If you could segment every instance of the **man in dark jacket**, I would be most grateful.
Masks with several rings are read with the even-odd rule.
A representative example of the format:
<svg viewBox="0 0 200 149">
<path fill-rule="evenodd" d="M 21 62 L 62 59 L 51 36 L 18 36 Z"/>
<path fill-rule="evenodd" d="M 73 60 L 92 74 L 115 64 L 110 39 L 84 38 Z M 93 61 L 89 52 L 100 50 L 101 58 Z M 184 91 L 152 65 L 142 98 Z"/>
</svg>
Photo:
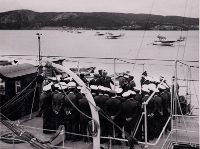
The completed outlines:
<svg viewBox="0 0 200 149">
<path fill-rule="evenodd" d="M 102 116 L 102 114 L 101 110 L 104 110 L 105 104 L 109 97 L 104 95 L 103 96 L 104 90 L 105 89 L 101 86 L 99 86 L 99 95 L 94 97 L 94 100 L 96 104 L 96 106 L 100 108 L 99 114 L 100 126 L 101 132 L 101 136 L 107 136 L 106 128 L 106 124 L 107 120 Z"/>
<path fill-rule="evenodd" d="M 64 99 L 64 97 L 63 92 L 62 94 L 59 90 L 59 88 L 61 89 L 59 84 L 55 84 L 55 90 L 52 94 L 52 109 L 55 115 L 56 121 L 56 129 L 58 129 L 59 125 L 64 125 L 65 123 L 65 118 L 64 114 L 65 115 L 63 107 Z"/>
<path fill-rule="evenodd" d="M 36 116 L 41 116 L 41 113 L 43 113 L 43 129 L 47 129 L 51 130 L 56 129 L 52 126 L 54 126 L 53 119 L 52 120 L 54 114 L 52 109 L 52 105 L 51 88 L 51 84 L 49 84 L 43 87 L 43 91 L 40 96 L 40 103 L 39 114 Z M 43 130 L 43 133 L 46 134 L 51 133 L 51 131 L 45 130 Z"/>
<path fill-rule="evenodd" d="M 90 117 L 91 117 L 91 112 L 89 104 L 87 99 L 83 93 L 83 98 L 78 101 L 79 103 L 79 109 L 85 114 Z M 83 135 L 87 135 L 87 128 L 88 122 L 91 120 L 85 116 L 84 115 L 80 113 L 80 124 L 82 132 Z M 84 137 L 84 142 L 88 142 L 88 138 L 86 137 Z"/>
<path fill-rule="evenodd" d="M 122 127 L 120 122 L 121 122 L 120 118 L 122 117 L 120 117 L 121 111 L 121 101 L 116 98 L 116 92 L 114 90 L 110 90 L 110 99 L 109 97 L 105 104 L 105 108 L 104 108 L 106 113 L 114 122 L 115 123 L 120 127 Z M 122 132 L 110 122 L 108 120 L 108 128 L 109 132 L 108 132 L 110 136 L 120 138 L 122 138 Z M 116 142 L 117 144 L 121 144 L 121 142 L 119 141 Z M 114 130 L 116 132 L 113 132 L 113 128 Z"/>
<path fill-rule="evenodd" d="M 134 129 L 138 118 L 138 113 L 139 115 L 138 110 L 139 112 L 137 103 L 130 100 L 130 92 L 124 92 L 122 96 L 127 100 L 121 104 L 121 112 L 123 120 L 124 125 L 124 129 L 127 133 L 132 134 L 130 133 L 135 130 L 132 129 Z"/>
<path fill-rule="evenodd" d="M 153 97 L 146 106 L 147 111 L 146 115 L 147 113 L 147 129 L 148 127 L 147 137 L 148 141 L 149 139 L 153 140 L 155 136 L 154 129 L 154 124 L 155 120 L 154 117 L 155 119 L 156 105 L 155 100 L 153 100 Z M 146 102 L 150 96 L 148 95 L 150 95 L 150 91 L 146 88 L 142 88 L 142 93 L 144 96 L 142 100 L 142 102 Z"/>
<path fill-rule="evenodd" d="M 90 79 L 89 86 L 90 87 L 92 85 L 97 85 L 95 86 L 101 85 L 99 77 L 99 74 L 94 74 L 94 77 L 91 81 Z"/>
<path fill-rule="evenodd" d="M 65 100 L 64 106 L 64 110 L 66 115 L 67 121 L 67 131 L 70 132 L 74 133 L 78 133 L 79 129 L 78 122 L 79 124 L 79 114 L 75 107 L 74 106 L 78 107 L 78 98 L 74 93 L 74 92 L 76 85 L 74 82 L 70 82 L 69 84 L 68 82 L 69 87 L 69 91 L 70 91 L 68 95 L 66 97 L 65 95 L 64 102 Z M 76 135 L 72 135 L 72 137 L 69 133 L 67 136 L 67 139 L 71 139 L 73 143 L 74 142 L 77 141 L 77 137 Z M 71 102 L 74 104 L 74 105 L 71 104 Z"/>
<path fill-rule="evenodd" d="M 107 72 L 103 72 L 103 76 L 100 78 L 100 82 L 102 83 L 99 83 L 103 86 L 111 89 L 111 87 L 110 83 L 112 83 L 114 86 L 114 83 L 111 78 L 112 77 L 108 77 L 107 74 Z"/>
</svg>

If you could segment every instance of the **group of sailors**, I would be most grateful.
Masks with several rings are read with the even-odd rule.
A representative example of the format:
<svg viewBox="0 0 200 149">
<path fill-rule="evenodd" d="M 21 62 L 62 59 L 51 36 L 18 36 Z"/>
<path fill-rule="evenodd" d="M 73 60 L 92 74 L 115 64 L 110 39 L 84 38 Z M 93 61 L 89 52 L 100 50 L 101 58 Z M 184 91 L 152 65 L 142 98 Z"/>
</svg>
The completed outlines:
<svg viewBox="0 0 200 149">
<path fill-rule="evenodd" d="M 147 113 L 148 141 L 158 137 L 170 114 L 170 109 L 171 95 L 169 86 L 165 83 L 159 84 L 162 80 L 162 76 L 159 80 L 153 79 L 148 79 L 147 75 L 143 73 L 141 80 L 141 86 L 137 88 L 132 76 L 124 75 L 119 78 L 119 86 L 115 86 L 115 90 L 111 90 L 111 84 L 114 84 L 113 80 L 109 77 L 108 77 L 106 72 L 102 72 L 102 74 L 94 74 L 94 78 L 89 81 L 85 80 L 84 75 L 80 76 L 80 77 L 90 89 L 99 113 L 100 127 L 100 136 L 122 138 L 123 134 L 121 130 L 123 130 L 130 134 L 135 134 L 135 138 L 140 141 L 144 141 L 144 117 L 139 124 L 139 120 L 144 110 L 142 103 L 147 101 L 152 93 L 155 92 L 154 96 L 149 101 L 146 107 Z M 52 133 L 48 130 L 53 130 L 58 129 L 59 125 L 64 125 L 67 132 L 71 132 L 72 134 L 68 133 L 66 135 L 66 140 L 77 141 L 83 138 L 73 134 L 77 134 L 90 135 L 88 128 L 88 123 L 92 120 L 82 114 L 83 113 L 91 118 L 91 112 L 88 101 L 85 95 L 81 90 L 81 88 L 72 78 L 68 77 L 69 78 L 62 79 L 57 83 L 52 82 L 45 86 L 44 85 L 43 91 L 40 97 L 40 105 L 39 112 L 37 116 L 41 116 L 43 113 L 43 133 Z M 114 144 L 120 145 L 121 141 L 115 141 Z M 88 141 L 88 137 L 83 137 L 84 141 Z M 101 138 L 101 143 L 105 142 L 105 140 Z M 170 130 L 168 126 L 165 131 Z M 117 125 L 113 125 L 114 122 Z"/>
</svg>

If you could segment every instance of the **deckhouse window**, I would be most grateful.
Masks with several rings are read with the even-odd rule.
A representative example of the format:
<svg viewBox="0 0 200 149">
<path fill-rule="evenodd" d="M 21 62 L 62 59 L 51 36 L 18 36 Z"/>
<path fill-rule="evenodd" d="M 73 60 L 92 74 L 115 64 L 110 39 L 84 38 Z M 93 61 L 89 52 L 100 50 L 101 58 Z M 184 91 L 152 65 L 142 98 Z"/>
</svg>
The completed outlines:
<svg viewBox="0 0 200 149">
<path fill-rule="evenodd" d="M 4 80 L 0 78 L 0 95 L 5 95 L 5 81 Z"/>
<path fill-rule="evenodd" d="M 15 81 L 15 93 L 18 94 L 21 90 L 21 82 L 19 81 Z"/>
</svg>

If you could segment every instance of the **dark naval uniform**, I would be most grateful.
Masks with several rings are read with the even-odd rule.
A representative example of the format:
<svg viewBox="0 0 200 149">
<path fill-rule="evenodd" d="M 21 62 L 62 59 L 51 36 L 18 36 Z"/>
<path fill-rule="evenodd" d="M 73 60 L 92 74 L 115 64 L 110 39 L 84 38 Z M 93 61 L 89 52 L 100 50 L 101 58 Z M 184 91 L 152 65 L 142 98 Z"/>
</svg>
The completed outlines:
<svg viewBox="0 0 200 149">
<path fill-rule="evenodd" d="M 105 103 L 108 99 L 109 97 L 102 94 L 98 94 L 100 95 L 94 97 L 94 102 L 95 100 L 96 106 L 97 106 L 101 109 L 104 110 Z M 107 121 L 100 113 L 102 111 L 99 111 L 99 117 L 100 122 L 101 136 L 106 136 L 106 129 L 105 131 L 106 127 L 106 121 Z"/>
<path fill-rule="evenodd" d="M 126 100 L 126 101 L 121 104 L 121 111 L 124 125 L 124 129 L 127 133 L 131 134 L 131 131 L 133 131 L 135 127 L 137 121 L 138 111 L 139 111 L 138 108 L 137 103 L 132 101 L 129 99 Z"/>
<path fill-rule="evenodd" d="M 64 125 L 65 123 L 65 114 L 63 108 L 64 99 L 64 95 L 60 92 L 56 90 L 56 92 L 55 90 L 52 94 L 52 109 L 55 115 L 56 121 L 56 129 L 58 129 L 59 125 Z"/>
<path fill-rule="evenodd" d="M 66 114 L 67 122 L 67 131 L 70 132 L 74 133 L 78 133 L 79 128 L 78 124 L 79 120 L 79 114 L 77 110 L 75 108 L 71 103 L 72 102 L 74 105 L 78 107 L 78 97 L 72 92 L 71 91 L 68 95 L 68 96 L 65 97 L 64 110 Z M 72 137 L 69 133 L 67 136 L 67 139 L 72 139 L 72 141 L 76 141 L 77 140 L 77 136 L 76 135 L 72 135 Z M 70 103 L 69 98 L 71 101 Z"/>
<path fill-rule="evenodd" d="M 108 116 L 111 117 L 111 118 L 118 126 L 122 127 L 121 122 L 120 124 L 121 120 L 121 116 L 120 118 L 121 110 L 121 101 L 119 100 L 115 97 L 112 97 L 108 99 L 105 104 L 105 111 Z M 115 129 L 115 137 L 120 138 L 122 138 L 122 134 L 120 130 L 116 127 L 114 127 Z M 112 136 L 113 136 L 113 124 L 109 122 L 108 123 L 109 135 Z"/>
<path fill-rule="evenodd" d="M 86 97 L 84 95 L 83 98 L 78 101 L 79 103 L 79 109 L 85 114 L 91 117 L 91 112 L 89 104 Z M 87 135 L 87 128 L 88 122 L 91 120 L 80 113 L 80 122 L 82 133 L 83 135 Z M 84 141 L 86 142 L 88 141 L 86 136 L 85 138 L 84 136 Z"/>
<path fill-rule="evenodd" d="M 43 114 L 43 129 L 55 129 L 54 126 L 53 120 L 54 114 L 52 110 L 52 99 L 51 94 L 46 92 L 42 92 L 40 96 L 40 107 L 39 112 L 40 110 Z M 49 131 L 45 130 L 43 130 L 43 133 L 50 133 Z"/>
<path fill-rule="evenodd" d="M 102 86 L 106 87 L 111 88 L 110 82 L 111 83 L 114 85 L 114 83 L 111 78 L 112 77 L 105 76 L 107 77 L 102 77 L 100 80 Z"/>
<path fill-rule="evenodd" d="M 155 123 L 154 121 L 155 135 L 156 139 L 159 135 L 161 131 L 161 126 L 163 114 L 163 111 L 162 100 L 156 93 L 152 99 L 153 100 L 155 100 L 156 106 L 155 119 L 154 117 Z"/>
<path fill-rule="evenodd" d="M 91 80 L 90 80 L 89 84 L 89 88 L 91 85 L 98 85 L 96 86 L 101 85 L 100 79 L 96 78 L 95 78 Z"/>
<path fill-rule="evenodd" d="M 147 111 L 147 126 L 148 130 L 147 134 L 148 140 L 151 139 L 153 139 L 155 137 L 154 130 L 155 114 L 157 106 L 155 102 L 155 100 L 153 100 L 153 97 L 149 102 L 146 107 Z M 149 95 L 145 95 L 143 99 L 142 98 L 142 102 L 148 101 L 147 100 L 149 97 Z"/>
</svg>

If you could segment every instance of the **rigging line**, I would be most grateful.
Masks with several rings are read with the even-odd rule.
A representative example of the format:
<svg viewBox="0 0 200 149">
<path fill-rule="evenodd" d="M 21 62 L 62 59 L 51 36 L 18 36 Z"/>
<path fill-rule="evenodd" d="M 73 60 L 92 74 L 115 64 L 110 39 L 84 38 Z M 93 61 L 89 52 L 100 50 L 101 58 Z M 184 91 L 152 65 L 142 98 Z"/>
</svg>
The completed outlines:
<svg viewBox="0 0 200 149">
<path fill-rule="evenodd" d="M 6 108 L 7 109 L 3 112 L 5 112 L 15 104 L 21 101 L 22 99 L 23 101 L 23 97 L 24 98 L 29 95 L 29 94 L 35 90 L 35 88 L 34 88 L 29 92 L 28 92 L 18 99 L 10 104 L 8 108 L 8 106 L 2 109 L 2 110 Z M 11 107 L 11 105 L 12 105 L 12 106 Z"/>
<path fill-rule="evenodd" d="M 150 18 L 152 11 L 155 0 L 153 0 L 153 2 L 151 8 L 150 13 L 148 17 L 148 21 L 146 25 L 145 30 L 143 35 L 142 40 L 140 44 L 139 50 L 138 50 L 136 58 L 138 58 L 140 50 L 141 50 L 142 42 L 143 44 L 144 36 L 145 36 L 147 27 L 150 21 Z M 132 70 L 132 74 L 135 67 L 135 63 Z M 136 64 L 136 59 L 135 62 Z"/>
<path fill-rule="evenodd" d="M 175 97 L 176 95 L 176 101 L 177 99 L 179 109 L 181 113 L 181 117 L 182 116 L 185 128 L 188 139 L 189 143 L 191 143 L 188 133 L 185 121 L 181 107 L 179 100 L 178 94 L 176 92 Z"/>
<path fill-rule="evenodd" d="M 33 98 L 31 111 L 29 119 L 31 119 L 32 114 L 33 110 L 34 102 L 35 102 L 35 98 L 37 86 L 37 81 L 36 84 Z"/>
<path fill-rule="evenodd" d="M 196 93 L 196 89 L 193 81 L 192 81 L 195 93 L 197 98 L 198 103 L 199 105 L 198 95 Z M 190 74 L 192 76 L 191 71 Z M 191 78 L 192 78 L 193 77 L 191 77 Z"/>
<path fill-rule="evenodd" d="M 182 30 L 184 22 L 186 11 L 187 4 L 188 0 L 186 0 L 186 3 L 184 13 L 183 22 L 181 26 L 181 37 L 182 35 Z M 180 41 L 179 43 L 177 54 L 176 59 L 177 61 L 178 57 L 178 56 L 180 48 Z"/>
</svg>

